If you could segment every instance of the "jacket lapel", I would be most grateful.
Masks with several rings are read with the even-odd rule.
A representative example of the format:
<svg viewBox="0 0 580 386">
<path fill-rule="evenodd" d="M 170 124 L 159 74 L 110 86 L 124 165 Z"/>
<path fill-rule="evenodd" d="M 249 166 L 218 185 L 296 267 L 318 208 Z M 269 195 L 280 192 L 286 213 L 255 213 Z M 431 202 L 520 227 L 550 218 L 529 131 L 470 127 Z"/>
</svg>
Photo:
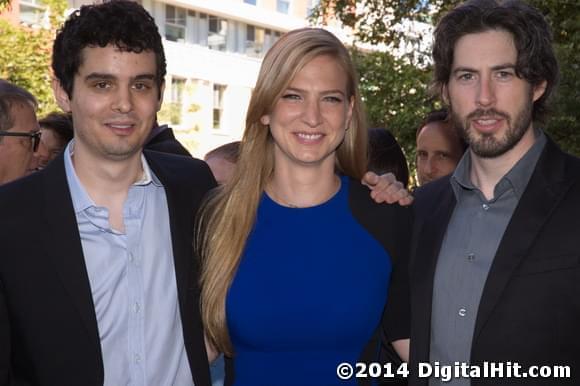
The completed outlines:
<svg viewBox="0 0 580 386">
<path fill-rule="evenodd" d="M 184 341 L 195 385 L 210 385 L 210 379 L 209 368 L 204 344 L 203 329 L 199 312 L 198 268 L 194 257 L 193 244 L 193 231 L 194 218 L 197 208 L 194 204 L 195 199 L 194 193 L 182 180 L 185 176 L 178 176 L 170 172 L 162 160 L 159 153 L 143 151 L 152 170 L 164 186 L 168 207 L 177 288 Z"/>
<path fill-rule="evenodd" d="M 413 300 L 412 318 L 414 322 L 412 334 L 412 340 L 426 344 L 416 345 L 414 360 L 423 362 L 428 360 L 429 352 L 430 330 L 434 275 L 438 257 L 447 226 L 454 209 L 456 201 L 449 180 L 447 178 L 446 183 L 436 199 L 431 196 L 431 192 L 425 192 L 431 197 L 426 197 L 426 201 L 435 204 L 430 207 L 423 208 L 416 218 L 418 222 L 413 241 L 412 265 L 411 272 L 415 274 L 411 278 L 413 284 L 411 296 Z"/>
<path fill-rule="evenodd" d="M 575 182 L 575 177 L 565 175 L 565 154 L 548 138 L 544 151 L 514 212 L 500 243 L 483 290 L 478 312 L 474 334 L 474 348 L 476 340 L 502 294 L 511 277 L 516 269 L 528 252 L 542 227 L 572 184 Z"/>
<path fill-rule="evenodd" d="M 150 167 L 161 182 L 165 190 L 169 214 L 170 229 L 178 293 L 180 308 L 185 305 L 187 291 L 191 286 L 188 284 L 192 278 L 190 274 L 191 266 L 188 262 L 192 259 L 192 253 L 191 242 L 183 242 L 186 240 L 192 240 L 193 232 L 192 226 L 194 213 L 192 208 L 188 201 L 184 199 L 183 195 L 187 196 L 187 191 L 179 190 L 180 185 L 179 181 L 175 181 L 171 174 L 164 171 L 155 158 L 151 153 L 147 152 L 145 154 Z"/>
<path fill-rule="evenodd" d="M 59 277 L 71 300 L 77 309 L 89 336 L 101 355 L 98 329 L 90 285 L 84 258 L 80 237 L 64 167 L 64 159 L 62 154 L 50 164 L 44 171 L 42 184 L 44 189 L 42 210 L 44 219 L 48 224 L 41 236 L 45 249 L 57 272 Z"/>
</svg>

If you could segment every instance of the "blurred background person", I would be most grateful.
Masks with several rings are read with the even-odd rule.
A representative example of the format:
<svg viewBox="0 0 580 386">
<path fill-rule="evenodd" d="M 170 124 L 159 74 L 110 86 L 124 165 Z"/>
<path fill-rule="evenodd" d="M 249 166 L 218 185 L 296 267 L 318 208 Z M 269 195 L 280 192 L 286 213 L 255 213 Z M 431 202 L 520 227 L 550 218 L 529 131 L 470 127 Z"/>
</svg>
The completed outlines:
<svg viewBox="0 0 580 386">
<path fill-rule="evenodd" d="M 218 184 L 220 185 L 228 181 L 232 175 L 239 157 L 240 141 L 235 141 L 220 146 L 210 151 L 205 155 L 204 159 L 209 166 Z"/>
<path fill-rule="evenodd" d="M 422 124 L 417 131 L 416 140 L 417 145 L 416 158 L 417 177 L 419 185 L 423 185 L 453 172 L 466 149 L 467 145 L 457 129 L 453 125 L 449 118 L 447 109 L 431 111 L 427 116 Z"/>
<path fill-rule="evenodd" d="M 409 170 L 406 158 L 400 145 L 390 131 L 384 128 L 371 128 L 368 133 L 369 135 L 369 161 L 368 170 L 380 175 L 387 173 L 393 173 L 398 181 L 402 182 L 405 188 L 407 188 L 409 179 Z"/>
<path fill-rule="evenodd" d="M 0 79 L 0 185 L 7 183 L 26 175 L 29 170 L 34 170 L 38 167 L 37 158 L 32 155 L 39 149 L 41 134 L 36 116 L 37 101 L 34 96 L 24 89 L 4 80 Z"/>
<path fill-rule="evenodd" d="M 73 137 L 73 128 L 72 117 L 70 114 L 59 112 L 53 112 L 38 121 L 42 135 L 41 141 L 43 145 L 43 152 L 39 151 L 34 155 L 39 158 L 38 160 L 38 166 L 41 168 L 45 167 L 47 164 L 62 152 L 68 143 Z"/>
</svg>

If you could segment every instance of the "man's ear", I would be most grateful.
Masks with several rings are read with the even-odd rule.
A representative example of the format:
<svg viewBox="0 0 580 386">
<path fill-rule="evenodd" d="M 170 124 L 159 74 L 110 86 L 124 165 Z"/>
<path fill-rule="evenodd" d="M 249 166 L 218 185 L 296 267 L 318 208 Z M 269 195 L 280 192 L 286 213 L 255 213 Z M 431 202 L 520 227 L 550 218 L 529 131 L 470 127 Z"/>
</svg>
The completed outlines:
<svg viewBox="0 0 580 386">
<path fill-rule="evenodd" d="M 158 102 L 157 107 L 157 113 L 161 109 L 163 101 L 164 92 L 165 88 L 165 81 L 163 81 L 160 86 Z"/>
<path fill-rule="evenodd" d="M 539 84 L 533 87 L 533 102 L 534 102 L 541 98 L 544 94 L 546 90 L 547 86 L 547 81 L 545 80 Z"/>
<path fill-rule="evenodd" d="M 67 92 L 63 88 L 59 80 L 53 77 L 52 82 L 52 87 L 54 96 L 58 105 L 63 111 L 67 113 L 71 112 L 70 104 L 71 104 L 70 98 Z"/>
</svg>

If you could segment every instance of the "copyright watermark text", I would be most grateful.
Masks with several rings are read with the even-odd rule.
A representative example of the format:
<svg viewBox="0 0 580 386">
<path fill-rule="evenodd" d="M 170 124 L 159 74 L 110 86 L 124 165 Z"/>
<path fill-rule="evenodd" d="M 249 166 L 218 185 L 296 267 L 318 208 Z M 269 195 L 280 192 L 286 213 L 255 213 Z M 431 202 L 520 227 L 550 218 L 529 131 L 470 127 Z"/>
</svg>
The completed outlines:
<svg viewBox="0 0 580 386">
<path fill-rule="evenodd" d="M 571 366 L 534 366 L 524 367 L 516 362 L 507 362 L 484 362 L 480 365 L 473 365 L 466 363 L 456 362 L 451 365 L 443 365 L 438 362 L 430 363 L 423 362 L 418 364 L 416 371 L 418 378 L 436 378 L 446 382 L 456 378 L 571 378 Z M 379 363 L 368 363 L 358 362 L 353 365 L 345 362 L 338 365 L 336 371 L 338 378 L 344 380 L 354 378 L 407 378 L 409 374 L 409 368 L 407 362 L 395 367 L 392 363 L 383 364 Z"/>
</svg>

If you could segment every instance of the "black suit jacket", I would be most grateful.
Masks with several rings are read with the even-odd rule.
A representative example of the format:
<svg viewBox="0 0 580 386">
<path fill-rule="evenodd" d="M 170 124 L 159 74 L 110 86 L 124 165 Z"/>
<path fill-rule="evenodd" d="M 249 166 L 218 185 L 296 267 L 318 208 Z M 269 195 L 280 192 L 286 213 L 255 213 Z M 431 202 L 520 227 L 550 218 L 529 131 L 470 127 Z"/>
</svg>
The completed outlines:
<svg viewBox="0 0 580 386">
<path fill-rule="evenodd" d="M 103 363 L 96 317 L 77 224 L 65 173 L 62 154 L 44 170 L 24 179 L 0 187 L 0 385 L 92 386 L 103 385 Z M 192 241 L 194 216 L 205 193 L 216 184 L 208 168 L 202 161 L 154 152 L 145 152 L 148 163 L 165 188 L 168 206 L 179 302 L 185 345 L 194 381 L 197 386 L 210 386 L 209 372 L 198 305 L 197 268 L 193 255 Z"/>
<path fill-rule="evenodd" d="M 471 354 L 471 364 L 490 362 L 517 362 L 523 366 L 540 365 L 571 365 L 571 379 L 512 379 L 502 378 L 472 379 L 472 385 L 580 385 L 580 160 L 564 153 L 549 139 L 530 180 L 516 208 L 500 243 L 484 287 L 477 315 Z M 411 259 L 409 268 L 411 318 L 411 369 L 415 369 L 418 362 L 428 362 L 434 273 L 442 241 L 456 202 L 448 176 L 418 190 L 415 203 L 415 221 Z M 389 305 L 395 310 L 407 308 L 405 297 L 399 297 L 396 304 Z M 409 385 L 427 385 L 427 379 L 412 379 Z"/>
</svg>

